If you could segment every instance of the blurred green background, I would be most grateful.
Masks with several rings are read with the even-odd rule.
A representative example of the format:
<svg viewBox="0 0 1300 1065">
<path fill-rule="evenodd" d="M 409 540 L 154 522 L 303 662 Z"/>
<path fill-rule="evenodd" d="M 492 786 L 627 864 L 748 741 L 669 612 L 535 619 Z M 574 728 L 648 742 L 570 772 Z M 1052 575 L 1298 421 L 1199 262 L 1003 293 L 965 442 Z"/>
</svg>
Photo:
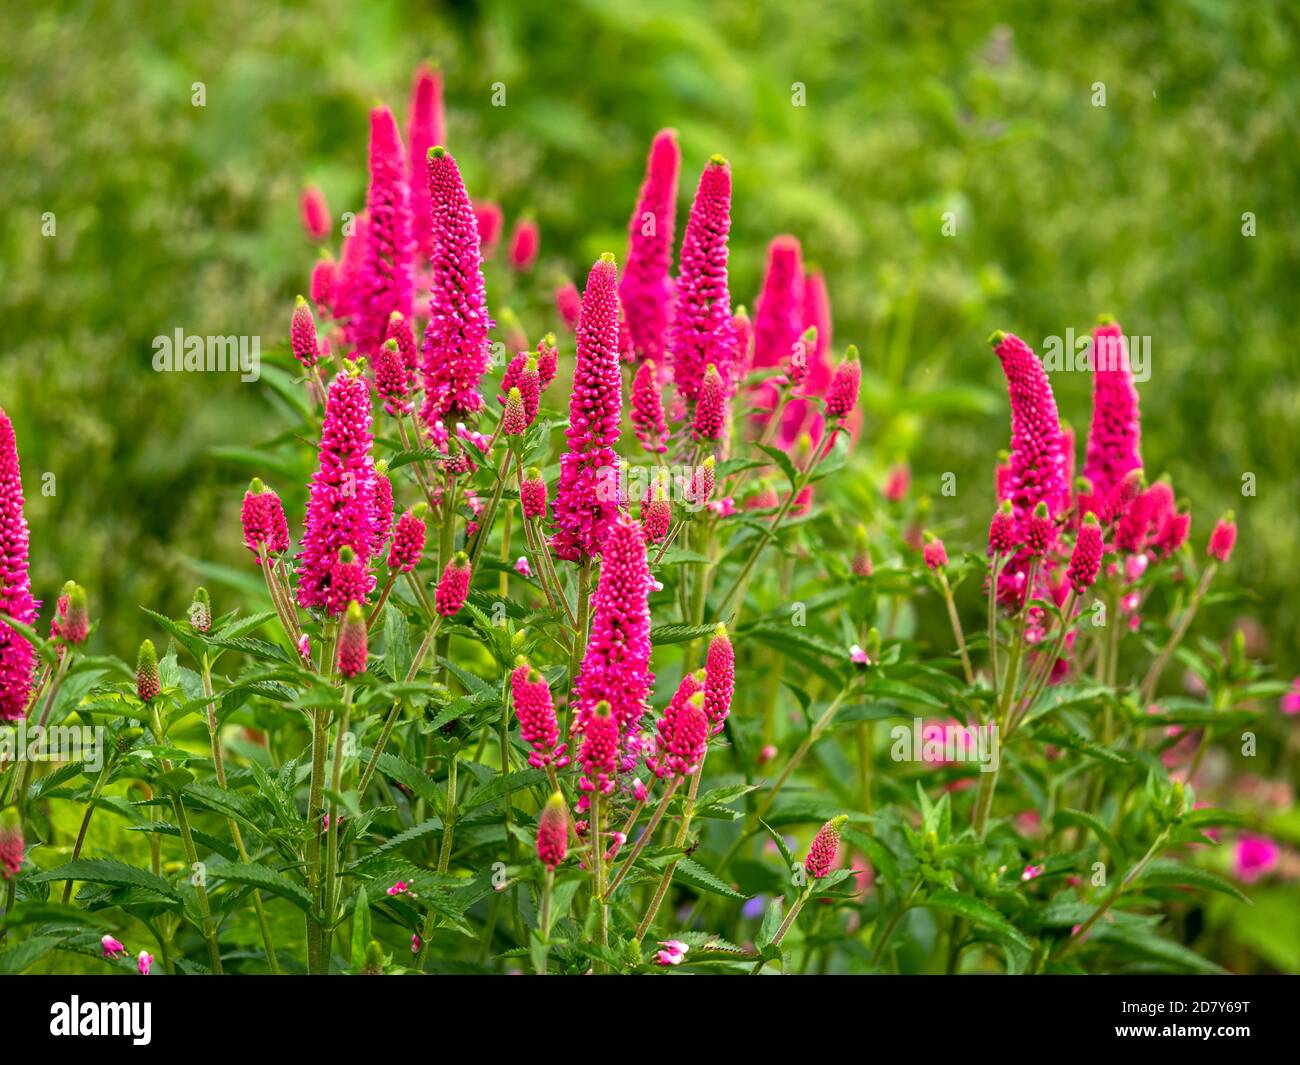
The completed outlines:
<svg viewBox="0 0 1300 1065">
<path fill-rule="evenodd" d="M 366 110 L 381 97 L 404 118 L 410 73 L 421 58 L 440 61 L 446 76 L 449 136 L 474 196 L 501 200 L 508 220 L 531 210 L 542 224 L 543 258 L 531 288 L 509 294 L 531 336 L 556 325 L 548 293 L 607 248 L 620 254 L 649 139 L 660 126 L 676 126 L 684 148 L 683 209 L 705 157 L 722 151 L 736 170 L 732 298 L 752 306 L 768 238 L 792 231 L 830 280 L 838 348 L 855 339 L 866 355 L 868 413 L 857 459 L 865 501 L 891 461 L 911 457 L 916 492 L 934 495 L 933 519 L 953 543 L 978 547 L 991 504 L 993 458 L 1009 437 L 1004 392 L 984 338 L 1000 327 L 1031 341 L 1089 327 L 1098 311 L 1116 313 L 1128 333 L 1151 337 L 1152 377 L 1141 387 L 1147 471 L 1168 474 L 1192 505 L 1198 546 L 1220 510 L 1235 507 L 1242 530 L 1235 577 L 1255 594 L 1265 647 L 1286 677 L 1296 672 L 1300 394 L 1294 302 L 1300 246 L 1296 160 L 1300 13 L 1288 3 L 1089 4 L 827 3 L 811 11 L 774 3 L 640 3 L 422 5 L 396 2 L 277 4 L 228 0 L 180 5 L 58 3 L 25 13 L 0 36 L 6 210 L 0 256 L 2 403 L 17 423 L 33 534 L 34 584 L 47 605 L 68 576 L 90 588 L 102 649 L 130 650 L 139 636 L 141 602 L 175 616 L 189 600 L 196 557 L 245 570 L 236 512 L 250 469 L 217 448 L 263 443 L 281 430 L 267 387 L 209 374 L 154 374 L 151 338 L 169 333 L 260 335 L 264 354 L 284 343 L 293 295 L 305 289 L 315 251 L 298 227 L 297 192 L 309 180 L 323 185 L 335 218 L 364 202 Z M 1079 372 L 1055 377 L 1062 414 L 1085 434 L 1091 381 Z M 283 483 L 292 522 L 301 516 L 302 485 Z M 940 474 L 957 473 L 957 497 L 939 498 Z M 494 271 L 488 293 L 499 310 L 506 279 Z M 1241 496 L 1245 472 L 1256 474 L 1257 496 Z M 957 234 L 941 234 L 945 211 L 956 212 Z M 1243 212 L 1255 214 L 1256 236 L 1242 236 Z M 207 106 L 191 105 L 194 82 L 203 82 Z M 491 106 L 494 83 L 505 85 L 505 107 Z"/>
</svg>

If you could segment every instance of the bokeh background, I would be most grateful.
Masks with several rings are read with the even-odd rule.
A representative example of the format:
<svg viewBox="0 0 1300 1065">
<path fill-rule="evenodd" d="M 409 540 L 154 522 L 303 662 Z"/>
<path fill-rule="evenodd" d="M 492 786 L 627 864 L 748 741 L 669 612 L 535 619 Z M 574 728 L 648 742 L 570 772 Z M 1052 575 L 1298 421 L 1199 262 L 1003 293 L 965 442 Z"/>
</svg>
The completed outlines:
<svg viewBox="0 0 1300 1065">
<path fill-rule="evenodd" d="M 179 5 L 56 3 L 9 15 L 0 40 L 4 206 L 0 253 L 0 402 L 14 419 L 22 453 L 37 594 L 49 603 L 69 576 L 91 590 L 98 649 L 125 653 L 140 639 L 139 603 L 178 616 L 201 579 L 220 597 L 252 582 L 239 541 L 238 502 L 252 469 L 243 451 L 281 433 L 273 388 L 213 374 L 154 374 L 152 338 L 164 334 L 260 335 L 264 355 L 284 347 L 294 294 L 305 290 L 316 251 L 299 227 L 297 194 L 308 181 L 323 187 L 335 219 L 364 205 L 366 112 L 380 98 L 405 116 L 410 73 L 421 59 L 440 62 L 446 81 L 449 139 L 474 197 L 499 200 L 509 222 L 527 211 L 541 223 L 542 259 L 526 287 L 493 266 L 488 293 L 495 310 L 509 303 L 532 338 L 558 324 L 548 294 L 606 249 L 621 253 L 649 138 L 664 125 L 678 129 L 684 156 L 682 210 L 707 155 L 725 153 L 735 169 L 732 299 L 752 306 L 769 238 L 790 231 L 829 278 L 837 349 L 854 340 L 864 352 L 866 420 L 852 470 L 866 507 L 893 462 L 911 462 L 916 496 L 931 495 L 931 519 L 953 546 L 978 547 L 992 503 L 992 467 L 1008 436 L 1005 394 L 985 337 L 996 327 L 1017 332 L 1034 345 L 1113 312 L 1129 334 L 1151 337 L 1151 378 L 1141 386 L 1146 466 L 1191 502 L 1198 546 L 1221 510 L 1235 508 L 1241 530 L 1234 575 L 1248 597 L 1210 607 L 1198 624 L 1218 637 L 1235 621 L 1284 679 L 1300 672 L 1300 448 L 1300 337 L 1296 328 L 1300 193 L 1300 9 L 1289 3 L 825 3 L 813 8 L 755 0 L 688 2 L 281 3 L 223 0 Z M 1300 916 L 1284 904 L 1257 912 L 1237 935 L 1268 965 L 1300 969 Z M 1091 379 L 1077 372 L 1053 378 L 1063 416 L 1086 434 Z M 301 514 L 302 484 L 281 484 L 292 518 Z M 945 472 L 956 473 L 956 496 L 939 495 Z M 957 233 L 942 234 L 944 212 L 955 213 Z"/>
</svg>

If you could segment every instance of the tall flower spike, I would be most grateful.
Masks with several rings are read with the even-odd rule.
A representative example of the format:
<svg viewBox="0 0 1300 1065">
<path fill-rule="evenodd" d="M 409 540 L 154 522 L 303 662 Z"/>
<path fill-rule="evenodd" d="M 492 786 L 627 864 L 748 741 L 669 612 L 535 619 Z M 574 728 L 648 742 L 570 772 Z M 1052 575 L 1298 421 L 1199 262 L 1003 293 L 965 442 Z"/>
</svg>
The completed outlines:
<svg viewBox="0 0 1300 1065">
<path fill-rule="evenodd" d="M 520 496 L 522 512 L 526 519 L 537 518 L 545 518 L 547 514 L 547 487 L 540 471 L 537 467 L 530 467 L 527 471 L 521 485 Z"/>
<path fill-rule="evenodd" d="M 591 634 L 573 692 L 579 728 L 588 729 L 594 706 L 603 702 L 610 705 L 624 743 L 639 732 L 653 678 L 649 668 L 651 649 L 648 597 L 652 584 L 641 527 L 622 514 L 610 526 L 606 540 L 598 584 L 592 600 Z"/>
<path fill-rule="evenodd" d="M 471 576 L 469 557 L 463 552 L 458 552 L 447 563 L 435 592 L 435 608 L 438 614 L 444 617 L 454 616 L 463 606 L 467 598 Z"/>
<path fill-rule="evenodd" d="M 1023 526 L 1039 502 L 1044 502 L 1052 514 L 1063 513 L 1068 504 L 1070 487 L 1066 477 L 1066 464 L 1059 415 L 1047 375 L 1040 361 L 1026 344 L 1015 335 L 997 332 L 990 340 L 1001 363 L 1008 386 L 1011 411 L 1010 496 L 1019 526 Z"/>
<path fill-rule="evenodd" d="M 840 419 L 848 418 L 854 411 L 858 401 L 861 379 L 861 368 L 857 347 L 849 344 L 844 359 L 837 368 L 828 389 L 826 399 L 826 409 L 829 416 Z"/>
<path fill-rule="evenodd" d="M 1089 512 L 1080 526 L 1067 571 L 1067 579 L 1076 594 L 1082 594 L 1095 583 L 1100 567 L 1104 550 L 1101 530 L 1095 515 Z"/>
<path fill-rule="evenodd" d="M 408 390 L 419 387 L 420 356 L 416 345 L 410 320 L 399 312 L 394 311 L 390 317 L 385 336 L 385 341 L 392 341 L 396 343 L 399 358 L 406 375 L 406 386 Z"/>
<path fill-rule="evenodd" d="M 347 336 L 361 355 L 372 356 L 384 340 L 390 315 L 396 311 L 407 317 L 411 314 L 414 287 L 413 270 L 414 243 L 412 238 L 405 155 L 396 121 L 388 107 L 380 106 L 370 112 L 370 179 L 367 197 L 368 226 L 364 260 Z"/>
<path fill-rule="evenodd" d="M 667 536 L 671 523 L 671 507 L 665 487 L 661 482 L 657 481 L 647 490 L 647 496 L 641 506 L 641 520 L 644 537 L 647 543 L 659 543 Z"/>
<path fill-rule="evenodd" d="M 300 211 L 303 227 L 310 239 L 317 241 L 325 240 L 330 234 L 331 226 L 329 212 L 323 192 L 315 184 L 304 188 L 300 198 Z"/>
<path fill-rule="evenodd" d="M 638 359 L 662 362 L 669 323 L 673 290 L 670 274 L 675 235 L 676 207 L 681 155 L 674 130 L 662 130 L 653 139 L 648 156 L 645 176 L 634 212 L 629 221 L 629 248 L 620 288 L 620 297 L 632 349 Z"/>
<path fill-rule="evenodd" d="M 253 478 L 243 500 L 241 512 L 241 520 L 245 544 L 255 557 L 260 555 L 259 547 L 264 544 L 269 555 L 287 551 L 289 544 L 287 524 L 281 500 L 274 491 L 266 487 L 260 479 Z"/>
<path fill-rule="evenodd" d="M 726 423 L 726 394 L 723 380 L 716 366 L 710 362 L 707 366 L 698 397 L 694 418 L 693 429 L 698 440 L 716 441 L 722 436 Z"/>
<path fill-rule="evenodd" d="M 512 699 L 522 739 L 533 748 L 528 758 L 530 766 L 543 769 L 551 765 L 562 768 L 569 763 L 565 754 L 566 746 L 562 744 L 550 689 L 544 677 L 521 656 L 511 674 L 511 687 Z"/>
<path fill-rule="evenodd" d="M 731 204 L 731 175 L 729 165 L 721 156 L 713 156 L 703 170 L 688 219 L 681 250 L 670 343 L 673 378 L 680 399 L 693 404 L 701 386 L 707 363 L 712 361 L 729 375 L 735 359 L 735 335 L 732 322 L 727 267 Z"/>
<path fill-rule="evenodd" d="M 697 691 L 684 701 L 672 700 L 658 723 L 654 751 L 646 757 L 646 764 L 658 778 L 687 776 L 699 768 L 706 755 L 709 733 L 709 722 L 704 709 L 705 696 L 703 692 Z"/>
<path fill-rule="evenodd" d="M 307 609 L 324 609 L 329 592 L 330 574 L 340 548 L 348 546 L 365 569 L 375 544 L 375 487 L 372 448 L 370 391 L 365 380 L 353 372 L 339 373 L 328 389 L 317 468 L 311 483 L 301 548 L 296 557 L 298 578 L 297 597 L 299 605 Z M 365 594 L 354 596 L 363 600 L 373 587 L 374 577 L 369 574 Z M 346 608 L 346 601 L 336 605 L 338 613 Z"/>
<path fill-rule="evenodd" d="M 310 293 L 312 301 L 321 315 L 334 315 L 334 299 L 337 282 L 338 267 L 332 258 L 325 256 L 318 260 L 313 268 L 310 285 Z"/>
<path fill-rule="evenodd" d="M 353 599 L 344 614 L 338 642 L 337 665 L 340 675 L 350 680 L 365 671 L 368 654 L 368 636 L 365 618 L 359 603 Z"/>
<path fill-rule="evenodd" d="M 804 279 L 800 243 L 794 236 L 779 235 L 769 244 L 761 292 L 755 303 L 754 332 L 754 366 L 758 369 L 778 366 L 786 359 L 805 324 L 802 320 Z"/>
<path fill-rule="evenodd" d="M 511 234 L 507 258 L 510 266 L 517 271 L 524 272 L 531 270 L 536 261 L 540 245 L 540 232 L 537 222 L 530 218 L 520 218 L 516 222 Z"/>
<path fill-rule="evenodd" d="M 422 556 L 427 536 L 427 527 L 424 515 L 427 511 L 427 503 L 421 502 L 405 512 L 396 524 L 387 561 L 390 571 L 406 573 L 414 569 Z"/>
<path fill-rule="evenodd" d="M 147 704 L 159 695 L 161 688 L 160 674 L 156 652 L 152 641 L 145 639 L 139 647 L 136 672 L 136 687 L 138 699 Z"/>
<path fill-rule="evenodd" d="M 1139 401 L 1133 378 L 1125 339 L 1118 324 L 1105 317 L 1092 333 L 1092 352 L 1094 363 L 1094 383 L 1092 420 L 1087 444 L 1084 474 L 1091 482 L 1096 493 L 1104 499 L 1128 472 L 1141 467 Z"/>
<path fill-rule="evenodd" d="M 376 390 L 383 401 L 384 411 L 394 417 L 401 417 L 411 412 L 412 406 L 408 397 L 408 375 L 402 362 L 397 340 L 389 339 L 381 345 L 374 357 L 374 378 Z"/>
<path fill-rule="evenodd" d="M 0 408 L 0 612 L 27 626 L 35 623 L 39 604 L 31 595 L 29 569 L 29 534 L 24 512 L 20 465 L 13 425 L 5 411 Z M 7 624 L 0 620 L 0 721 L 16 721 L 24 718 L 32 683 L 35 660 L 31 644 Z"/>
<path fill-rule="evenodd" d="M 333 297 L 332 313 L 335 318 L 350 318 L 358 313 L 358 303 L 361 292 L 368 242 L 368 213 L 363 211 L 355 218 L 352 233 L 343 240 Z"/>
<path fill-rule="evenodd" d="M 841 815 L 823 824 L 814 838 L 804 864 L 806 872 L 816 880 L 829 876 L 835 867 L 840 840 L 840 830 L 847 820 L 847 815 Z"/>
<path fill-rule="evenodd" d="M 636 436 L 646 451 L 660 455 L 667 451 L 668 430 L 665 421 L 656 360 L 648 356 L 637 369 L 633 381 L 630 419 Z"/>
<path fill-rule="evenodd" d="M 587 282 L 577 333 L 577 352 L 566 437 L 569 451 L 561 457 L 561 470 L 554 511 L 555 534 L 551 542 L 557 556 L 570 562 L 599 555 L 618 510 L 617 473 L 619 460 L 613 449 L 618 440 L 622 406 L 617 285 L 617 271 L 612 254 L 606 253 L 593 266 Z"/>
<path fill-rule="evenodd" d="M 483 406 L 479 386 L 489 362 L 489 331 L 494 324 L 488 313 L 483 277 L 479 227 L 456 162 L 444 148 L 436 147 L 429 150 L 427 168 L 434 242 L 429 320 L 424 336 L 423 353 L 425 399 L 420 415 L 426 426 L 476 413 Z"/>
<path fill-rule="evenodd" d="M 8 881 L 18 874 L 21 869 L 25 851 L 25 843 L 21 820 L 16 810 L 7 810 L 0 814 L 0 880 Z"/>
<path fill-rule="evenodd" d="M 508 398 L 501 422 L 501 430 L 505 436 L 520 436 L 527 427 L 527 419 L 521 393 L 519 387 L 512 387 L 509 391 Z"/>
<path fill-rule="evenodd" d="M 412 219 L 412 234 L 419 254 L 426 259 L 433 254 L 433 235 L 426 160 L 430 148 L 446 142 L 443 103 L 443 83 L 441 71 L 423 63 L 415 72 L 410 97 L 408 138 L 410 153 L 407 170 L 408 196 Z"/>
<path fill-rule="evenodd" d="M 536 845 L 538 858 L 548 870 L 554 870 L 564 861 L 567 850 L 569 823 L 567 807 L 563 794 L 557 791 L 550 798 L 543 809 L 539 819 Z"/>
<path fill-rule="evenodd" d="M 291 320 L 291 349 L 294 356 L 305 369 L 310 370 L 315 366 L 320 357 L 320 353 L 315 322 L 310 309 L 305 298 L 299 295 L 296 300 Z"/>
<path fill-rule="evenodd" d="M 730 712 L 734 689 L 734 650 L 724 624 L 719 623 L 708 645 L 705 667 L 706 678 L 704 696 L 704 708 L 714 733 L 720 732 Z"/>
<path fill-rule="evenodd" d="M 579 789 L 584 792 L 598 791 L 606 795 L 613 791 L 619 766 L 619 726 L 609 703 L 605 701 L 599 701 L 591 707 L 586 716 L 583 731 L 583 741 L 578 753 L 578 761 L 584 773 L 579 782 Z"/>
</svg>

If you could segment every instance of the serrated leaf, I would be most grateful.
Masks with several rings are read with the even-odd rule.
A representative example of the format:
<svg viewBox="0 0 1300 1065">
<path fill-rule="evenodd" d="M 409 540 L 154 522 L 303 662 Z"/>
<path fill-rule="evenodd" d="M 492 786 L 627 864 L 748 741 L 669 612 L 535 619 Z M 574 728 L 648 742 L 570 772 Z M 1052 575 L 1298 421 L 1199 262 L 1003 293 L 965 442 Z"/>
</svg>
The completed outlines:
<svg viewBox="0 0 1300 1065">
<path fill-rule="evenodd" d="M 691 858 L 683 857 L 678 860 L 674 875 L 674 880 L 680 880 L 700 890 L 742 901 L 750 897 L 736 891 L 707 869 Z"/>
<path fill-rule="evenodd" d="M 1055 827 L 1059 829 L 1064 826 L 1078 826 L 1090 829 L 1107 850 L 1113 859 L 1123 859 L 1125 852 L 1108 828 L 1096 817 L 1088 812 L 1071 809 L 1057 810 L 1053 818 Z"/>
<path fill-rule="evenodd" d="M 364 886 L 358 889 L 354 906 L 353 915 L 351 950 L 351 969 L 354 974 L 358 974 L 364 969 L 366 948 L 371 937 L 371 923 L 368 899 Z"/>
<path fill-rule="evenodd" d="M 717 625 L 695 625 L 676 623 L 672 623 L 653 627 L 650 636 L 652 646 L 658 646 L 689 641 L 713 634 Z"/>
<path fill-rule="evenodd" d="M 1250 905 L 1252 900 L 1230 882 L 1202 868 L 1184 865 L 1175 861 L 1164 859 L 1158 859 L 1151 862 L 1138 880 L 1139 885 L 1193 887 L 1228 895 Z"/>
<path fill-rule="evenodd" d="M 112 859 L 80 859 L 29 877 L 32 882 L 59 881 L 69 880 L 87 883 L 136 888 L 151 892 L 170 900 L 179 901 L 180 896 L 170 884 L 149 872 Z"/>
<path fill-rule="evenodd" d="M 956 913 L 976 926 L 984 928 L 1026 950 L 1032 950 L 1031 945 L 1021 932 L 1000 913 L 982 901 L 971 896 L 954 891 L 941 890 L 930 895 L 920 905 Z"/>
<path fill-rule="evenodd" d="M 230 862 L 222 859 L 207 863 L 207 876 L 252 886 L 278 896 L 290 902 L 307 914 L 312 911 L 312 900 L 306 889 L 279 873 L 264 866 L 254 863 Z"/>
</svg>

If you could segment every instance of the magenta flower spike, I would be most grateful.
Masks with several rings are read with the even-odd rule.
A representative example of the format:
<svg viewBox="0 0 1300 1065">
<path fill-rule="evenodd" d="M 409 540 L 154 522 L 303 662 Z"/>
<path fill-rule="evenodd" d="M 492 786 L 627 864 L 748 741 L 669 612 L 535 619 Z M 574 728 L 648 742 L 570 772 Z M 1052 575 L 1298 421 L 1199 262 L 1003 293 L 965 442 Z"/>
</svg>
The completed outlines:
<svg viewBox="0 0 1300 1065">
<path fill-rule="evenodd" d="M 8 881 L 18 874 L 21 868 L 25 852 L 25 841 L 21 822 L 16 810 L 0 813 L 0 881 Z"/>
<path fill-rule="evenodd" d="M 306 609 L 326 609 L 328 599 L 331 615 L 344 611 L 348 602 L 329 595 L 332 570 L 341 547 L 350 547 L 366 575 L 364 592 L 348 597 L 364 600 L 373 588 L 374 580 L 367 568 L 375 543 L 375 487 L 372 445 L 370 391 L 365 380 L 353 372 L 340 373 L 329 386 L 318 458 L 318 468 L 312 479 L 301 546 L 297 556 L 297 602 Z"/>
<path fill-rule="evenodd" d="M 599 556 L 618 511 L 617 477 L 619 460 L 612 447 L 618 442 L 622 406 L 617 285 L 617 271 L 612 254 L 606 253 L 593 265 L 587 282 L 577 333 L 577 352 L 566 437 L 569 451 L 561 457 L 561 474 L 555 502 L 553 548 L 559 558 L 572 561 Z"/>
<path fill-rule="evenodd" d="M 573 332 L 576 328 L 581 308 L 581 296 L 572 280 L 568 280 L 561 284 L 556 290 L 554 299 L 557 312 L 566 328 Z"/>
<path fill-rule="evenodd" d="M 406 375 L 406 389 L 413 389 L 419 387 L 420 354 L 416 344 L 410 320 L 399 312 L 395 311 L 390 316 L 384 340 L 395 342 L 400 361 Z"/>
<path fill-rule="evenodd" d="M 291 349 L 294 356 L 306 370 L 311 370 L 321 357 L 315 322 L 310 309 L 304 297 L 298 295 L 291 320 Z"/>
<path fill-rule="evenodd" d="M 709 722 L 704 709 L 705 694 L 699 690 L 686 699 L 671 701 L 657 725 L 654 749 L 646 758 L 646 764 L 658 779 L 687 776 L 695 772 L 705 758 L 710 730 Z"/>
<path fill-rule="evenodd" d="M 350 318 L 358 313 L 358 303 L 361 291 L 368 243 L 368 214 L 363 210 L 353 221 L 353 233 L 344 238 L 334 287 L 332 313 L 335 318 Z"/>
<path fill-rule="evenodd" d="M 558 370 L 558 351 L 556 338 L 554 333 L 548 333 L 537 343 L 536 352 L 541 391 L 545 391 L 555 378 Z"/>
<path fill-rule="evenodd" d="M 160 672 L 155 648 L 151 640 L 145 639 L 140 645 L 137 658 L 136 677 L 137 696 L 144 703 L 150 702 L 160 694 L 161 688 Z M 161 736 L 157 739 L 161 743 Z"/>
<path fill-rule="evenodd" d="M 426 260 L 433 254 L 433 236 L 426 160 L 430 148 L 446 142 L 442 72 L 423 63 L 415 72 L 410 96 L 408 138 L 410 153 L 407 169 L 408 198 L 412 217 L 412 234 L 418 253 Z"/>
<path fill-rule="evenodd" d="M 942 540 L 936 537 L 931 537 L 925 543 L 922 551 L 924 564 L 933 571 L 940 570 L 947 566 L 948 560 L 945 546 Z"/>
<path fill-rule="evenodd" d="M 1047 375 L 1040 361 L 1026 344 L 1015 335 L 996 332 L 990 340 L 1001 362 L 1008 385 L 1011 411 L 1010 496 L 1019 526 L 1023 526 L 1039 502 L 1044 502 L 1051 514 L 1063 513 L 1068 503 L 1070 487 L 1065 477 L 1066 465 L 1059 415 Z"/>
<path fill-rule="evenodd" d="M 388 476 L 388 466 L 386 460 L 382 460 L 374 466 L 374 493 L 373 516 L 374 537 L 370 554 L 374 556 L 380 555 L 382 546 L 387 540 L 392 530 L 394 513 L 394 504 L 392 483 Z"/>
<path fill-rule="evenodd" d="M 335 289 L 338 282 L 338 267 L 332 258 L 327 256 L 318 260 L 313 268 L 310 284 L 310 294 L 319 314 L 333 316 Z"/>
<path fill-rule="evenodd" d="M 721 731 L 730 711 L 735 685 L 735 664 L 734 649 L 724 624 L 719 623 L 708 645 L 705 665 L 704 709 L 714 733 Z"/>
<path fill-rule="evenodd" d="M 312 185 L 304 189 L 300 197 L 300 211 L 303 228 L 309 238 L 315 241 L 325 240 L 330 234 L 331 224 L 329 213 L 324 194 L 318 186 Z"/>
<path fill-rule="evenodd" d="M 1213 528 L 1207 547 L 1207 552 L 1210 557 L 1221 563 L 1228 562 L 1235 545 L 1237 530 L 1233 514 L 1230 510 L 1218 520 Z"/>
<path fill-rule="evenodd" d="M 657 362 L 648 356 L 637 369 L 633 381 L 630 419 L 636 436 L 646 451 L 657 454 L 666 453 L 668 432 L 663 410 Z"/>
<path fill-rule="evenodd" d="M 368 654 L 368 636 L 365 618 L 359 603 L 354 599 L 348 606 L 344 614 L 338 640 L 337 665 L 340 675 L 350 680 L 365 671 Z"/>
<path fill-rule="evenodd" d="M 671 523 L 671 504 L 667 497 L 666 488 L 660 483 L 656 483 L 649 489 L 641 507 L 641 520 L 644 537 L 647 543 L 660 543 L 667 536 Z"/>
<path fill-rule="evenodd" d="M 472 204 L 472 210 L 475 218 L 476 228 L 480 238 L 483 259 L 492 259 L 504 227 L 504 216 L 501 206 L 496 202 L 474 200 Z"/>
<path fill-rule="evenodd" d="M 676 207 L 681 155 L 674 130 L 662 130 L 653 139 L 648 156 L 645 175 L 634 212 L 629 221 L 629 248 L 619 292 L 631 347 L 637 359 L 663 362 L 672 304 L 673 286 L 670 274 L 675 236 Z"/>
<path fill-rule="evenodd" d="M 1104 552 L 1102 533 L 1095 515 L 1089 512 L 1080 526 L 1067 571 L 1067 579 L 1077 595 L 1082 594 L 1096 581 Z"/>
<path fill-rule="evenodd" d="M 241 512 L 241 520 L 245 545 L 260 560 L 260 547 L 264 544 L 268 554 L 278 554 L 288 550 L 289 536 L 283 506 L 277 494 L 265 486 L 260 479 L 254 477 L 244 497 Z"/>
<path fill-rule="evenodd" d="M 1125 340 L 1119 325 L 1107 318 L 1092 331 L 1092 353 L 1094 365 L 1093 414 L 1087 443 L 1084 475 L 1092 484 L 1095 493 L 1104 499 L 1130 471 L 1141 467 L 1139 401 L 1132 374 Z"/>
<path fill-rule="evenodd" d="M 1016 525 L 1010 500 L 1004 500 L 990 521 L 988 554 L 1004 554 L 1012 550 L 1017 544 Z"/>
<path fill-rule="evenodd" d="M 727 414 L 727 397 L 724 383 L 717 367 L 711 361 L 707 366 L 698 395 L 693 424 L 693 430 L 697 440 L 716 441 L 722 437 L 726 426 Z"/>
<path fill-rule="evenodd" d="M 858 402 L 861 379 L 861 367 L 857 347 L 849 344 L 844 359 L 836 369 L 827 391 L 826 402 L 827 413 L 831 418 L 844 419 L 850 417 L 854 412 Z"/>
<path fill-rule="evenodd" d="M 679 397 L 688 404 L 696 400 L 708 362 L 714 362 L 729 380 L 736 357 L 736 339 L 733 325 L 727 268 L 731 202 L 731 175 L 729 165 L 721 156 L 713 156 L 703 170 L 688 219 L 680 255 L 670 345 L 673 378 Z"/>
<path fill-rule="evenodd" d="M 435 592 L 435 610 L 443 617 L 450 617 L 456 614 L 464 605 L 467 598 L 471 577 L 471 569 L 468 556 L 463 552 L 457 552 L 446 565 Z"/>
<path fill-rule="evenodd" d="M 651 648 L 648 598 L 652 583 L 646 556 L 646 546 L 639 525 L 621 514 L 608 528 L 598 585 L 592 599 L 591 633 L 574 690 L 578 729 L 587 729 L 595 705 L 607 702 L 617 723 L 620 740 L 626 748 L 628 739 L 638 736 L 654 674 L 649 671 Z"/>
<path fill-rule="evenodd" d="M 376 391 L 382 399 L 385 412 L 391 416 L 398 418 L 410 413 L 413 409 L 408 395 L 408 375 L 402 361 L 397 340 L 388 339 L 380 346 L 373 358 L 374 378 Z"/>
<path fill-rule="evenodd" d="M 427 503 L 421 502 L 405 512 L 399 519 L 395 527 L 387 561 L 390 570 L 403 573 L 410 572 L 418 563 L 424 550 L 427 534 L 425 515 L 427 511 Z"/>
<path fill-rule="evenodd" d="M 547 869 L 552 871 L 564 861 L 567 849 L 569 826 L 569 816 L 563 794 L 555 791 L 545 805 L 539 818 L 537 838 L 537 854 L 539 859 Z"/>
<path fill-rule="evenodd" d="M 370 179 L 367 197 L 368 222 L 364 255 L 352 304 L 348 337 L 359 355 L 372 356 L 385 339 L 389 318 L 394 311 L 408 317 L 412 312 L 414 252 L 404 150 L 396 121 L 388 107 L 380 106 L 370 112 Z"/>
<path fill-rule="evenodd" d="M 586 792 L 599 792 L 606 795 L 614 790 L 619 767 L 620 735 L 619 725 L 608 702 L 599 700 L 586 713 L 582 731 L 583 741 L 578 753 L 578 761 L 583 773 L 579 781 L 579 790 Z"/>
<path fill-rule="evenodd" d="M 482 267 L 479 227 L 456 162 L 444 148 L 434 147 L 428 152 L 427 173 L 431 203 L 434 245 L 429 320 L 422 345 L 425 399 L 419 416 L 430 430 L 439 420 L 449 423 L 480 411 L 483 401 L 478 387 L 489 363 L 489 331 L 494 324 L 488 313 Z"/>
<path fill-rule="evenodd" d="M 0 612 L 25 625 L 35 624 L 40 603 L 32 597 L 29 570 L 29 534 L 24 512 L 20 465 L 13 425 L 7 413 L 0 407 Z M 35 657 L 30 643 L 4 622 L 0 620 L 0 721 L 18 721 L 24 718 L 33 680 Z"/>
<path fill-rule="evenodd" d="M 516 717 L 519 723 L 521 738 L 532 747 L 528 763 L 535 768 L 545 768 L 551 765 L 562 768 L 568 764 L 569 759 L 565 754 L 566 746 L 560 742 L 560 733 L 550 689 L 544 677 L 521 656 L 511 675 L 511 690 Z"/>
<path fill-rule="evenodd" d="M 816 880 L 829 876 L 836 864 L 840 840 L 840 831 L 848 816 L 841 815 L 823 824 L 816 835 L 804 863 L 806 872 Z"/>
<path fill-rule="evenodd" d="M 536 221 L 529 218 L 520 218 L 516 222 L 511 234 L 508 250 L 507 260 L 512 269 L 523 273 L 531 270 L 537 259 L 540 246 L 540 230 Z"/>
<path fill-rule="evenodd" d="M 521 435 L 527 427 L 528 422 L 521 393 L 519 387 L 512 387 L 509 391 L 507 402 L 502 416 L 501 425 L 502 433 L 508 437 Z"/>
<path fill-rule="evenodd" d="M 758 369 L 780 366 L 787 357 L 806 324 L 803 320 L 804 282 L 801 248 L 798 240 L 793 236 L 779 235 L 769 243 L 761 292 L 754 305 L 754 366 Z"/>
</svg>

